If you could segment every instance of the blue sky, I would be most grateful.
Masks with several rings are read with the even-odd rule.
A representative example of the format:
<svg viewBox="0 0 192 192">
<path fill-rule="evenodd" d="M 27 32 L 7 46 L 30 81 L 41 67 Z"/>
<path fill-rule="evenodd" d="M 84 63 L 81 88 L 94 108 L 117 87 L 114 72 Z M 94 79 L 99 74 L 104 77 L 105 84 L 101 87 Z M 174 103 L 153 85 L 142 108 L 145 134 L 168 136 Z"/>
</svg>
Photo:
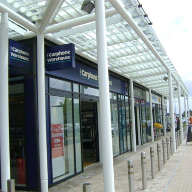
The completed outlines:
<svg viewBox="0 0 192 192">
<path fill-rule="evenodd" d="M 178 0 L 138 0 L 143 6 L 143 8 L 153 24 L 152 26 L 165 49 L 167 54 L 176 68 L 180 76 L 187 87 L 189 91 L 189 108 L 192 109 L 192 31 L 191 12 L 192 0 L 181 0 L 183 1 Z M 184 106 L 182 98 L 182 111 L 184 110 L 183 106 Z M 175 108 L 178 109 L 178 107 Z"/>
</svg>

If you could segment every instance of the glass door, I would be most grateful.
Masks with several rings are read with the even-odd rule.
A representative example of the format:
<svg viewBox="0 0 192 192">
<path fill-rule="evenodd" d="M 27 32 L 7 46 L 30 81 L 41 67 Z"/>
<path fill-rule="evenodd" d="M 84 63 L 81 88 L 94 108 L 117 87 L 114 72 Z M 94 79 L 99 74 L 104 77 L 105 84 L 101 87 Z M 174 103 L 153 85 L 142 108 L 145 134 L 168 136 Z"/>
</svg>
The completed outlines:
<svg viewBox="0 0 192 192">
<path fill-rule="evenodd" d="M 25 147 L 26 145 L 24 123 L 24 97 L 25 96 L 22 95 L 18 96 L 10 96 L 9 99 L 9 122 L 10 142 L 10 154 L 11 174 L 11 178 L 14 179 L 17 186 L 25 186 L 26 184 L 26 158 Z"/>
<path fill-rule="evenodd" d="M 128 151 L 131 150 L 131 126 L 130 121 L 131 123 L 130 116 L 130 109 L 128 103 L 126 103 L 126 123 L 127 135 L 127 139 Z"/>
<path fill-rule="evenodd" d="M 147 126 L 146 115 L 146 111 L 145 106 L 141 106 L 141 122 L 142 136 L 142 144 L 146 143 L 147 141 Z"/>
<path fill-rule="evenodd" d="M 113 104 L 112 102 L 110 106 L 111 110 L 111 124 L 112 138 L 113 152 L 113 156 L 119 155 L 119 136 L 118 121 L 118 117 L 117 104 L 115 103 Z"/>
<path fill-rule="evenodd" d="M 120 135 L 120 143 L 121 153 L 122 153 L 126 152 L 128 148 L 127 147 L 127 132 L 126 128 L 127 128 L 125 124 L 125 106 L 124 102 L 119 102 L 119 119 Z"/>
<path fill-rule="evenodd" d="M 148 141 L 151 141 L 152 140 L 151 133 L 151 123 L 150 110 L 149 106 L 146 106 L 146 113 L 147 127 L 147 135 Z"/>
</svg>

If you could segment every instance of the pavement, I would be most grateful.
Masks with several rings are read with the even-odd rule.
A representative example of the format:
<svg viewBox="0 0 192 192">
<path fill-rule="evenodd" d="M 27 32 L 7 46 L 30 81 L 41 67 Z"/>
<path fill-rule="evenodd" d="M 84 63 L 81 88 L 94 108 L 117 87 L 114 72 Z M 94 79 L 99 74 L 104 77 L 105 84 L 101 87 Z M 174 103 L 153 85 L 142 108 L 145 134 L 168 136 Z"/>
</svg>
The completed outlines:
<svg viewBox="0 0 192 192">
<path fill-rule="evenodd" d="M 163 156 L 161 152 L 161 158 L 162 170 L 158 172 L 157 149 L 157 143 L 160 143 L 162 148 L 162 140 L 167 138 L 163 136 L 153 143 L 149 142 L 141 146 L 137 146 L 137 152 L 128 152 L 114 158 L 114 165 L 115 187 L 115 192 L 129 192 L 128 175 L 127 164 L 127 160 L 132 160 L 134 168 L 134 179 L 135 191 L 144 191 L 142 185 L 141 160 L 141 152 L 145 152 L 146 154 L 147 183 L 147 190 L 145 191 L 152 192 L 154 191 L 159 192 L 192 192 L 192 143 L 188 142 L 186 146 L 186 140 L 185 138 L 176 151 L 164 165 L 163 162 Z M 104 192 L 103 176 L 102 167 L 102 163 L 97 163 L 85 168 L 84 172 L 49 189 L 49 192 L 83 192 L 82 185 L 85 183 L 91 183 L 91 192 Z M 156 178 L 152 179 L 151 175 L 151 171 L 150 148 L 152 146 L 154 146 L 155 156 L 155 160 Z"/>
</svg>

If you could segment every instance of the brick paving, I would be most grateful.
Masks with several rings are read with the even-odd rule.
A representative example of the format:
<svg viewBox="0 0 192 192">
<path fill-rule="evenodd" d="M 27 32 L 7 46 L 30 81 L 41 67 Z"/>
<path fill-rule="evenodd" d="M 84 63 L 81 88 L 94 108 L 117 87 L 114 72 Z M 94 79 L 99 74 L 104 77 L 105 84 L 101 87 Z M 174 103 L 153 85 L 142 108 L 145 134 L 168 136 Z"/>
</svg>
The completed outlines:
<svg viewBox="0 0 192 192">
<path fill-rule="evenodd" d="M 165 139 L 167 137 L 160 137 L 159 140 L 152 143 L 147 143 L 141 146 L 137 146 L 137 153 L 129 152 L 115 158 L 114 159 L 115 190 L 117 192 L 129 192 L 128 180 L 127 165 L 127 160 L 133 160 L 134 168 L 134 173 L 135 191 L 142 191 L 141 163 L 140 156 L 141 152 L 146 152 L 147 182 L 147 191 L 152 192 L 154 191 L 159 192 L 192 192 L 192 181 L 191 183 L 192 175 L 192 162 L 191 164 L 192 156 L 192 143 L 186 144 L 185 139 L 183 142 L 178 148 L 176 152 L 167 161 L 164 166 L 162 161 L 162 170 L 158 172 L 157 165 L 157 142 L 162 143 L 162 139 Z M 82 187 L 83 183 L 91 183 L 92 192 L 103 192 L 104 190 L 103 180 L 102 165 L 101 163 L 97 163 L 85 169 L 83 173 L 59 184 L 49 189 L 49 192 L 83 192 Z M 150 146 L 154 146 L 155 152 L 156 178 L 151 180 L 150 149 Z M 162 160 L 163 159 L 163 155 L 161 155 Z"/>
</svg>

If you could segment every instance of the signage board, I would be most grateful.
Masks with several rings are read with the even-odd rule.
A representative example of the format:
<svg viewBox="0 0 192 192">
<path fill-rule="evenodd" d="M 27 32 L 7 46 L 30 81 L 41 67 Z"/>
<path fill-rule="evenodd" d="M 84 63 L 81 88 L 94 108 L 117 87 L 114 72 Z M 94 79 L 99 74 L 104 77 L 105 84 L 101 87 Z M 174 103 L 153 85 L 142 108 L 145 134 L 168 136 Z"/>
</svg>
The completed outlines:
<svg viewBox="0 0 192 192">
<path fill-rule="evenodd" d="M 32 52 L 30 48 L 31 47 L 27 45 L 16 41 L 14 41 L 10 39 L 9 42 L 9 65 L 15 67 L 19 68 L 30 69 L 32 65 Z"/>
<path fill-rule="evenodd" d="M 152 102 L 156 104 L 161 104 L 161 97 L 160 97 L 156 95 L 152 94 Z"/>
<path fill-rule="evenodd" d="M 45 56 L 46 70 L 49 71 L 59 70 L 67 68 L 75 68 L 75 45 L 73 44 L 65 44 L 65 45 L 47 46 L 46 49 Z"/>
<path fill-rule="evenodd" d="M 96 87 L 98 88 L 99 86 L 98 81 L 99 83 L 98 70 L 92 67 L 76 61 L 76 66 L 77 67 L 63 70 L 52 71 L 48 71 L 45 73 L 52 75 L 67 79 L 73 81 L 90 86 Z M 110 75 L 109 76 L 109 88 L 111 92 L 117 92 L 115 93 L 125 94 L 125 82 L 117 78 Z"/>
</svg>

